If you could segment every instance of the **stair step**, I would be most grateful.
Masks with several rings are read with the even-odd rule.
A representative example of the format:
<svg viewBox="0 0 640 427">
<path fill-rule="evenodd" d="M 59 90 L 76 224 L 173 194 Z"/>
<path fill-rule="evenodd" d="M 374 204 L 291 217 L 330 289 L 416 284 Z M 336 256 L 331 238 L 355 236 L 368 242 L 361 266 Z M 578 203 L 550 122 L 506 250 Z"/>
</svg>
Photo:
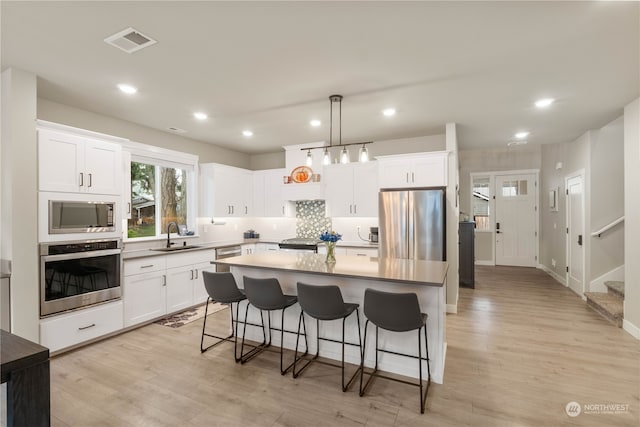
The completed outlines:
<svg viewBox="0 0 640 427">
<path fill-rule="evenodd" d="M 603 284 L 608 288 L 608 293 L 619 297 L 623 299 L 624 299 L 625 291 L 625 283 L 622 281 L 607 281 Z"/>
<path fill-rule="evenodd" d="M 618 327 L 622 327 L 623 315 L 623 301 L 619 298 L 608 293 L 594 292 L 586 292 L 585 295 L 587 299 L 587 304 L 598 313 Z"/>
</svg>

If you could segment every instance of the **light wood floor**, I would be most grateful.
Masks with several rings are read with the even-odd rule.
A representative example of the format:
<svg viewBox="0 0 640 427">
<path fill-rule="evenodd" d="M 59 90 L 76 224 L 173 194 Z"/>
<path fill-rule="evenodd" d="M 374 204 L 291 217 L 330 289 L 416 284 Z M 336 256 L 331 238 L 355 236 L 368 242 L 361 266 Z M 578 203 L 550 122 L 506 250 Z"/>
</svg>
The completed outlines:
<svg viewBox="0 0 640 427">
<path fill-rule="evenodd" d="M 476 290 L 461 289 L 458 315 L 447 315 L 447 353 L 444 384 L 431 386 L 425 415 L 420 415 L 417 388 L 381 379 L 375 381 L 366 397 L 360 398 L 356 387 L 343 394 L 339 388 L 340 370 L 320 365 L 313 366 L 297 379 L 279 374 L 277 353 L 264 353 L 245 365 L 233 363 L 231 344 L 223 344 L 202 355 L 199 351 L 201 321 L 175 329 L 153 324 L 55 358 L 51 362 L 52 389 L 51 394 L 53 426 L 333 426 L 337 425 L 398 426 L 404 425 L 459 426 L 640 426 L 640 343 L 622 330 L 611 325 L 594 313 L 574 294 L 541 271 L 527 268 L 478 267 Z M 627 404 L 630 410 L 620 414 L 582 414 L 572 419 L 565 414 L 565 405 L 571 401 L 586 404 Z M 215 314 L 217 326 L 222 330 L 227 320 L 227 309 Z"/>
</svg>

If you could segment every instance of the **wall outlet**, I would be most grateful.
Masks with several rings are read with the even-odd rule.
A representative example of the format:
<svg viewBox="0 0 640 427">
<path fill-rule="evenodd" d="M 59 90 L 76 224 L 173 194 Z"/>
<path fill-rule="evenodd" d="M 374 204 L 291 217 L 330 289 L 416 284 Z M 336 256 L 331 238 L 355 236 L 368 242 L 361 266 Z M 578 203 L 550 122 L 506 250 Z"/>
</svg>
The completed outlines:
<svg viewBox="0 0 640 427">
<path fill-rule="evenodd" d="M 555 268 L 556 266 L 556 260 L 554 259 L 552 259 L 551 262 L 552 267 Z"/>
</svg>

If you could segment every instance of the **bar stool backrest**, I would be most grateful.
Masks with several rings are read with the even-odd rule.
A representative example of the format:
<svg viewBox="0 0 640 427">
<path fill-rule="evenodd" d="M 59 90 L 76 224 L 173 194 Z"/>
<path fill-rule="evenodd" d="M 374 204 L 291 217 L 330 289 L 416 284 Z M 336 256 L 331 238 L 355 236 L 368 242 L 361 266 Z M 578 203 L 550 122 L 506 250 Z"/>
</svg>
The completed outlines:
<svg viewBox="0 0 640 427">
<path fill-rule="evenodd" d="M 423 321 L 417 296 L 415 293 L 393 293 L 376 290 L 369 288 L 365 290 L 364 303 L 364 312 L 367 319 L 377 326 L 384 329 L 392 331 L 401 332 L 418 329 L 423 325 Z"/>
<path fill-rule="evenodd" d="M 270 310 L 281 309 L 286 306 L 286 300 L 283 294 L 279 281 L 275 278 L 253 278 L 245 276 L 243 277 L 245 294 L 250 303 L 257 308 L 263 310 Z"/>
<path fill-rule="evenodd" d="M 298 301 L 304 312 L 314 318 L 322 320 L 325 319 L 334 319 L 345 315 L 345 304 L 339 287 L 334 285 L 322 286 L 311 285 L 297 282 Z"/>
<path fill-rule="evenodd" d="M 211 272 L 203 271 L 202 273 L 205 287 L 210 297 L 214 300 L 221 303 L 227 303 L 236 302 L 244 297 L 239 290 L 233 275 L 229 272 Z"/>
</svg>

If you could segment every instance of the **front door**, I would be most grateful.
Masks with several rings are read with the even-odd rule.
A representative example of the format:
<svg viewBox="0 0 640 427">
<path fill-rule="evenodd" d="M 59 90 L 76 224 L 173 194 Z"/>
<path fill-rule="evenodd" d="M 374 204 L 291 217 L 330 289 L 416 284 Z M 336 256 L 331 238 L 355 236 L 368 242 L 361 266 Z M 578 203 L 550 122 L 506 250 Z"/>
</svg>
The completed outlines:
<svg viewBox="0 0 640 427">
<path fill-rule="evenodd" d="M 567 208 L 567 283 L 570 288 L 579 295 L 582 296 L 584 292 L 584 248 L 583 244 L 584 236 L 584 212 L 583 199 L 584 195 L 583 188 L 582 175 L 567 178 L 566 182 L 567 194 L 566 193 Z"/>
<path fill-rule="evenodd" d="M 532 267 L 536 266 L 537 227 L 536 196 L 536 174 L 518 174 L 516 175 L 497 175 L 495 179 L 496 222 L 495 226 L 496 234 L 496 265 Z"/>
</svg>

